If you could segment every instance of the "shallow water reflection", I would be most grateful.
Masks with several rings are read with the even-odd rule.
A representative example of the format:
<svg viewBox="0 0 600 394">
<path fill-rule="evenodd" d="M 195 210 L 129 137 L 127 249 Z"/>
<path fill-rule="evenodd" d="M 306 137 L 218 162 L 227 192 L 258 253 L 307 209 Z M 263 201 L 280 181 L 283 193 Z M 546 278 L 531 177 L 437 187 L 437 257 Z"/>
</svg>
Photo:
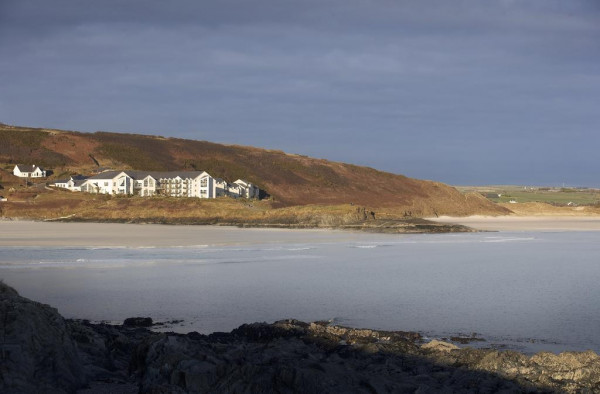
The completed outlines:
<svg viewBox="0 0 600 394">
<path fill-rule="evenodd" d="M 416 330 L 434 337 L 477 334 L 487 340 L 472 345 L 483 346 L 498 345 L 527 351 L 600 350 L 600 258 L 600 232 L 538 233 L 481 233 L 426 235 L 390 235 L 354 234 L 350 237 L 316 239 L 307 243 L 257 241 L 254 231 L 252 242 L 241 245 L 140 248 L 86 247 L 55 248 L 49 247 L 0 247 L 0 278 L 27 297 L 56 306 L 64 316 L 100 320 L 118 321 L 131 316 L 150 316 L 155 320 L 183 319 L 183 323 L 170 328 L 179 331 L 228 331 L 243 323 L 294 318 L 306 321 L 327 320 L 349 326 L 393 330 Z"/>
</svg>

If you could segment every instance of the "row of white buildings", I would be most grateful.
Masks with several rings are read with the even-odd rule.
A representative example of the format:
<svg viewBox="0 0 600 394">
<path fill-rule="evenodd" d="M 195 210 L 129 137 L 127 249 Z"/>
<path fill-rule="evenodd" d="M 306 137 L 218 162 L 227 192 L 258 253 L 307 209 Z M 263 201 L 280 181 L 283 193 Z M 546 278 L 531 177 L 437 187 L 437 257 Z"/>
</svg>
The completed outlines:
<svg viewBox="0 0 600 394">
<path fill-rule="evenodd" d="M 181 197 L 214 198 L 222 196 L 227 196 L 237 198 L 259 198 L 260 189 L 249 182 L 239 179 L 231 184 L 220 178 L 214 178 L 205 171 L 155 172 L 141 171 L 127 171 L 106 171 L 90 177 L 75 176 L 68 179 L 54 182 L 53 186 L 75 191 L 101 194 L 120 195 L 136 195 L 147 197 L 158 195 Z"/>
</svg>

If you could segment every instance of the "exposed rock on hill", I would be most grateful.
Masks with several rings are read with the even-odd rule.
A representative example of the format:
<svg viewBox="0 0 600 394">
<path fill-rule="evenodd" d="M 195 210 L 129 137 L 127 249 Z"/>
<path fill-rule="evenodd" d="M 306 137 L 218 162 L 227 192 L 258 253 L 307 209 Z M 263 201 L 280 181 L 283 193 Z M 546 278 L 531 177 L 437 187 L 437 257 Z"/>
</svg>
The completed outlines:
<svg viewBox="0 0 600 394">
<path fill-rule="evenodd" d="M 243 178 L 257 185 L 272 196 L 276 205 L 282 206 L 316 204 L 340 204 L 349 203 L 376 208 L 394 207 L 418 217 L 441 215 L 463 215 L 478 214 L 497 215 L 510 213 L 508 209 L 499 207 L 476 193 L 465 195 L 442 183 L 418 180 L 369 168 L 269 150 L 243 146 L 225 145 L 199 141 L 143 135 L 110 133 L 103 132 L 87 133 L 29 128 L 0 125 L 0 163 L 28 163 L 33 160 L 37 164 L 52 168 L 58 177 L 63 172 L 89 172 L 100 167 L 147 170 L 205 170 L 215 177 L 233 180 Z"/>
</svg>

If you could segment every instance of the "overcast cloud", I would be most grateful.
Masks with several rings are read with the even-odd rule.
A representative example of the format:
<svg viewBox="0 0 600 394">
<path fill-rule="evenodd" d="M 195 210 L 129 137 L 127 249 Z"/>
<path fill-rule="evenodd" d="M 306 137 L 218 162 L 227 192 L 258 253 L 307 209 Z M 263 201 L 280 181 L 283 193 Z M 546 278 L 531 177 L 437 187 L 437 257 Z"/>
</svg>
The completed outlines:
<svg viewBox="0 0 600 394">
<path fill-rule="evenodd" d="M 412 1 L 316 0 L 125 1 L 119 0 L 0 0 L 0 121 L 11 124 L 89 131 L 101 130 L 145 133 L 265 147 L 369 166 L 414 177 L 459 184 L 556 184 L 600 186 L 600 108 L 600 1 L 594 0 L 416 0 Z"/>
</svg>

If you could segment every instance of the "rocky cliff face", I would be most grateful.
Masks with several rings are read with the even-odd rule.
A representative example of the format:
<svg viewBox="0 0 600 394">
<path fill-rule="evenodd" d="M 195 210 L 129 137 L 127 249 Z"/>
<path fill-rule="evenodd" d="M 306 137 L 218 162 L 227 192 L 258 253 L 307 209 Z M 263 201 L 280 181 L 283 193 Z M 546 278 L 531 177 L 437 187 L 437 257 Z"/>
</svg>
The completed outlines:
<svg viewBox="0 0 600 394">
<path fill-rule="evenodd" d="M 198 334 L 155 333 L 131 323 L 126 326 L 111 326 L 80 321 L 65 321 L 50 307 L 24 299 L 7 286 L 0 285 L 0 312 L 2 316 L 2 361 L 0 372 L 0 392 L 5 393 L 155 393 L 269 393 L 273 392 L 332 393 L 344 392 L 355 393 L 446 393 L 600 392 L 600 357 L 592 352 L 541 353 L 531 356 L 509 351 L 461 349 L 452 344 L 436 341 L 423 344 L 419 333 L 390 332 L 332 326 L 325 323 L 304 323 L 291 319 L 270 324 L 258 323 L 243 325 L 230 333 Z"/>
<path fill-rule="evenodd" d="M 0 282 L 0 393 L 69 393 L 84 385 L 86 381 L 77 346 L 71 336 L 70 327 L 54 308 L 20 297 L 15 290 Z"/>
</svg>

